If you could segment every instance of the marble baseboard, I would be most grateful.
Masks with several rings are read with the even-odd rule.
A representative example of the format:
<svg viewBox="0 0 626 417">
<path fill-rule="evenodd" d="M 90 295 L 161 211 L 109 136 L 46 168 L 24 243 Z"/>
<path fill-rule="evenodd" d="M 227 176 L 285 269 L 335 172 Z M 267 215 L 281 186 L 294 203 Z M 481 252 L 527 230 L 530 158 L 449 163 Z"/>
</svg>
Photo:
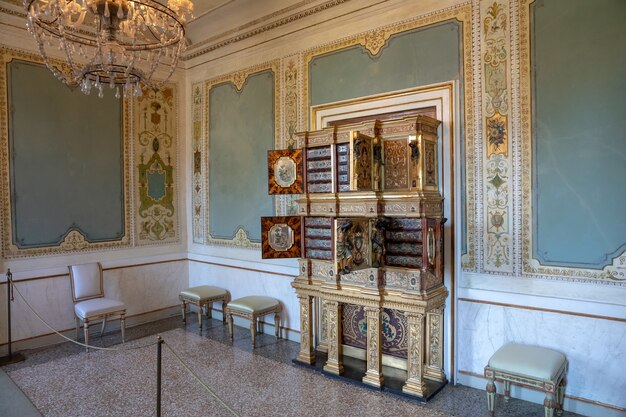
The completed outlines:
<svg viewBox="0 0 626 417">
<path fill-rule="evenodd" d="M 610 405 L 622 409 L 626 409 L 626 399 L 623 394 L 626 390 L 626 380 L 622 365 L 626 360 L 626 343 L 624 322 L 508 307 L 463 301 L 459 301 L 457 320 L 458 338 L 457 369 L 482 376 L 484 368 L 492 354 L 501 346 L 511 342 L 548 347 L 564 353 L 569 361 L 566 394 L 570 396 Z M 462 383 L 463 377 L 462 373 L 457 380 Z"/>
</svg>

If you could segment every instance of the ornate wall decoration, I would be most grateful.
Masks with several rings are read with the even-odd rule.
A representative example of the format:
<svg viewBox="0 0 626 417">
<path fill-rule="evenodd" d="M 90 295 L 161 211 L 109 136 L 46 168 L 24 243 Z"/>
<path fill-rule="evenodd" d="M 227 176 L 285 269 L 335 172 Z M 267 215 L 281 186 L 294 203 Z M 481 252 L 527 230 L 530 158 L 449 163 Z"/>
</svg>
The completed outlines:
<svg viewBox="0 0 626 417">
<path fill-rule="evenodd" d="M 143 94 L 134 100 L 136 143 L 135 150 L 138 171 L 137 198 L 138 203 L 136 224 L 137 244 L 160 242 L 170 242 L 178 240 L 178 216 L 176 204 L 174 171 L 177 160 L 177 124 L 175 90 L 174 85 L 167 85 L 160 90 L 144 89 Z"/>
<path fill-rule="evenodd" d="M 60 236 L 58 244 L 26 248 L 20 248 L 13 242 L 14 238 L 12 228 L 11 173 L 11 158 L 9 146 L 9 134 L 8 130 L 10 105 L 8 92 L 9 82 L 7 71 L 8 65 L 13 59 L 30 63 L 41 64 L 42 60 L 39 56 L 26 52 L 4 48 L 0 48 L 0 185 L 0 201 L 2 205 L 2 258 L 7 259 L 73 253 L 71 252 L 91 251 L 121 248 L 130 246 L 132 233 L 130 225 L 131 209 L 129 194 L 130 126 L 130 104 L 127 100 L 123 102 L 122 111 L 122 137 L 121 164 L 123 173 L 121 186 L 123 211 L 121 220 L 123 232 L 121 238 L 107 241 L 90 241 L 84 233 L 73 225 L 66 230 L 65 234 Z"/>
<path fill-rule="evenodd" d="M 202 152 L 203 123 L 202 123 L 204 100 L 203 88 L 202 83 L 197 83 L 192 86 L 192 154 L 192 183 L 191 187 L 192 203 L 192 214 L 191 212 L 193 243 L 204 243 L 205 234 L 204 217 L 204 182 L 203 157 L 207 157 Z"/>
<path fill-rule="evenodd" d="M 411 19 L 346 38 L 305 51 L 300 66 L 300 72 L 302 76 L 302 97 L 300 101 L 301 109 L 299 113 L 300 127 L 304 129 L 311 127 L 309 107 L 310 98 L 308 66 L 315 57 L 357 45 L 365 46 L 373 54 L 378 54 L 392 36 L 415 29 L 451 20 L 460 21 L 462 28 L 461 42 L 462 48 L 463 93 L 465 153 L 469 159 L 475 153 L 474 148 L 476 121 L 474 115 L 474 97 L 480 90 L 475 90 L 472 62 L 472 6 L 468 2 L 463 4 L 440 10 Z M 476 193 L 475 176 L 476 164 L 468 159 L 465 171 L 466 203 L 465 213 L 467 230 L 466 237 L 466 251 L 461 260 L 464 269 L 473 270 L 476 265 L 476 249 L 477 243 L 480 239 L 476 232 Z"/>
<path fill-rule="evenodd" d="M 298 70 L 299 66 L 299 55 L 283 58 L 283 88 L 284 110 L 283 133 L 281 143 L 281 149 L 293 149 L 298 148 L 297 138 L 295 134 L 301 130 L 299 123 L 299 102 L 300 96 L 299 92 L 300 82 L 300 75 Z M 298 212 L 298 206 L 296 200 L 300 197 L 297 194 L 280 196 L 276 198 L 276 213 L 282 215 L 296 215 Z"/>
<path fill-rule="evenodd" d="M 508 1 L 501 3 L 496 1 L 492 3 L 481 2 L 482 28 L 481 33 L 482 37 L 483 85 L 483 111 L 486 117 L 483 129 L 485 133 L 483 179 L 485 196 L 484 225 L 485 243 L 483 247 L 483 267 L 485 271 L 504 273 L 513 273 L 511 222 L 512 213 L 511 176 L 511 161 L 508 157 L 509 153 L 508 131 L 509 87 L 508 75 L 509 61 L 508 45 L 510 45 L 509 18 L 507 13 Z"/>
<path fill-rule="evenodd" d="M 231 83 L 237 91 L 241 92 L 250 76 L 259 73 L 270 70 L 274 75 L 273 107 L 274 119 L 274 149 L 280 149 L 281 98 L 280 66 L 280 61 L 273 61 L 268 63 L 258 65 L 212 79 L 205 82 L 203 111 L 204 123 L 204 128 L 202 152 L 206 155 L 210 155 L 210 96 L 212 88 L 225 83 Z M 212 214 L 210 207 L 210 167 L 204 166 L 208 173 L 204 176 L 206 185 L 204 194 L 205 210 L 204 224 L 205 228 L 205 243 L 223 246 L 233 246 L 253 248 L 261 248 L 261 242 L 252 241 L 247 230 L 239 226 L 230 238 L 212 235 L 210 228 Z M 210 165 L 207 157 L 204 161 Z M 265 172 L 265 162 L 262 168 Z"/>
<path fill-rule="evenodd" d="M 297 140 L 295 133 L 299 131 L 298 122 L 298 68 L 295 58 L 291 58 L 286 61 L 284 72 L 284 97 L 285 119 L 283 135 L 285 139 L 285 144 L 287 149 L 292 149 L 297 147 Z"/>
</svg>

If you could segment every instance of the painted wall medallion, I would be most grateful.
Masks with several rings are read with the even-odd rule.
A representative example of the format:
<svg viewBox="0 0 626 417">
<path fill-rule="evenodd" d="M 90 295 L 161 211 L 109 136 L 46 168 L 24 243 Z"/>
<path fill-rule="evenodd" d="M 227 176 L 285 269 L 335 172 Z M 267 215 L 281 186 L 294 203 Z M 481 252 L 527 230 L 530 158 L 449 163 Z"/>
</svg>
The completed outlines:
<svg viewBox="0 0 626 417">
<path fill-rule="evenodd" d="M 276 150 L 268 151 L 268 182 L 269 194 L 299 194 L 303 192 L 303 164 L 302 149 L 295 150 Z"/>
<path fill-rule="evenodd" d="M 301 257 L 301 218 L 297 216 L 283 216 L 279 217 L 261 217 L 262 241 L 262 259 L 285 258 Z"/>
</svg>

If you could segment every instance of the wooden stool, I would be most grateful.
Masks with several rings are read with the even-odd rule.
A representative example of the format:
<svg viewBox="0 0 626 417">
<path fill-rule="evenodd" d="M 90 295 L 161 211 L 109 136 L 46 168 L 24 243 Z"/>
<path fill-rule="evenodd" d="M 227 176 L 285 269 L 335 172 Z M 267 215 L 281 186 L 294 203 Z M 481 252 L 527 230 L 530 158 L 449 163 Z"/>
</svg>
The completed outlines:
<svg viewBox="0 0 626 417">
<path fill-rule="evenodd" d="M 496 389 L 494 380 L 502 380 L 504 384 L 504 399 L 509 400 L 511 383 L 541 389 L 547 394 L 544 401 L 545 417 L 553 417 L 555 407 L 558 415 L 562 414 L 568 364 L 565 355 L 550 349 L 540 347 L 517 344 L 508 344 L 497 350 L 490 359 L 484 371 L 485 376 L 488 380 L 487 388 L 487 395 L 489 415 L 493 417 L 495 412 L 495 399 Z"/>
<path fill-rule="evenodd" d="M 214 286 L 205 285 L 188 288 L 184 290 L 179 294 L 179 298 L 182 303 L 182 314 L 183 322 L 186 323 L 186 316 L 187 304 L 195 304 L 198 308 L 198 320 L 199 330 L 202 331 L 202 308 L 205 307 L 207 320 L 208 319 L 212 318 L 212 305 L 214 301 L 222 300 L 223 322 L 226 325 L 226 305 L 230 299 L 230 294 L 227 290 Z"/>
<path fill-rule="evenodd" d="M 259 333 L 262 333 L 261 323 L 257 319 L 270 313 L 274 313 L 275 329 L 275 336 L 280 339 L 280 316 L 279 314 L 282 309 L 280 302 L 275 298 L 263 296 L 247 296 L 229 302 L 226 307 L 229 320 L 229 329 L 232 342 L 234 336 L 233 321 L 233 316 L 241 317 L 251 321 L 250 327 L 252 338 L 252 346 L 255 347 L 257 328 Z"/>
</svg>

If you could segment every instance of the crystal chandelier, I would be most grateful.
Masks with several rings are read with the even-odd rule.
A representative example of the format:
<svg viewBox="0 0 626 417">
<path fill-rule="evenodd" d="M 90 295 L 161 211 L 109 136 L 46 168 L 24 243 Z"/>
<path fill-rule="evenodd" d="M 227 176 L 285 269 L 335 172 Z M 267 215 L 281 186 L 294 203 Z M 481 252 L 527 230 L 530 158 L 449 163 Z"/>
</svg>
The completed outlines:
<svg viewBox="0 0 626 417">
<path fill-rule="evenodd" d="M 167 0 L 167 6 L 153 0 L 24 0 L 24 5 L 27 10 L 27 28 L 36 40 L 39 51 L 46 65 L 58 79 L 71 87 L 80 86 L 82 92 L 88 95 L 93 87 L 98 91 L 99 98 L 103 96 L 103 88 L 107 85 L 116 90 L 115 96 L 120 98 L 120 88 L 125 95 L 141 95 L 142 86 L 158 89 L 169 79 L 177 66 L 180 55 L 185 49 L 185 22 L 192 16 L 193 4 L 188 0 Z M 152 80 L 159 66 L 167 66 L 167 74 L 158 81 Z M 62 56 L 60 63 L 55 64 L 56 56 Z M 58 52 L 50 53 L 50 48 L 58 48 Z"/>
</svg>

